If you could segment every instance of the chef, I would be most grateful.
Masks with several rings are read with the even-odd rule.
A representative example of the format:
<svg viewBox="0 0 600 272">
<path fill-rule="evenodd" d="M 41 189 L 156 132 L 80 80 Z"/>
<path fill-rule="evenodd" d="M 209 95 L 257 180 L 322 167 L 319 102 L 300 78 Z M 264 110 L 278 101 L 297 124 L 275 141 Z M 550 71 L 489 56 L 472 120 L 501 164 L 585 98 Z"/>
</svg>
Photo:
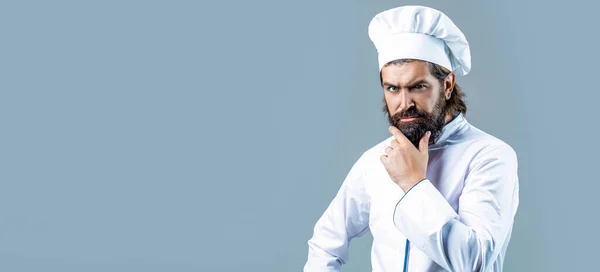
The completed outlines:
<svg viewBox="0 0 600 272">
<path fill-rule="evenodd" d="M 383 91 L 384 111 L 390 124 L 389 137 L 364 152 L 351 167 L 338 192 L 315 225 L 313 235 L 308 241 L 308 258 L 304 268 L 304 272 L 340 271 L 347 262 L 350 241 L 370 231 L 373 237 L 371 252 L 371 265 L 374 272 L 421 271 L 502 271 L 519 199 L 518 166 L 516 153 L 508 144 L 471 125 L 466 118 L 466 105 L 463 92 L 456 82 L 456 77 L 468 74 L 471 68 L 469 44 L 460 29 L 442 12 L 425 6 L 403 6 L 381 12 L 372 19 L 368 28 L 368 34 L 377 51 L 381 84 Z"/>
</svg>

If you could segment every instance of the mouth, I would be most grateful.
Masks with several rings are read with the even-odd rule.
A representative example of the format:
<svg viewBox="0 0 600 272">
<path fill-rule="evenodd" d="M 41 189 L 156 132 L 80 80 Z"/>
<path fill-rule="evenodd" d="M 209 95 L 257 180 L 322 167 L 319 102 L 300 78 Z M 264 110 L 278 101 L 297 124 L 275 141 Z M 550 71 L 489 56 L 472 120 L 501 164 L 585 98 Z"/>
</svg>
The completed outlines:
<svg viewBox="0 0 600 272">
<path fill-rule="evenodd" d="M 408 122 L 416 120 L 418 117 L 408 117 L 406 118 L 401 118 L 400 121 L 403 122 Z"/>
</svg>

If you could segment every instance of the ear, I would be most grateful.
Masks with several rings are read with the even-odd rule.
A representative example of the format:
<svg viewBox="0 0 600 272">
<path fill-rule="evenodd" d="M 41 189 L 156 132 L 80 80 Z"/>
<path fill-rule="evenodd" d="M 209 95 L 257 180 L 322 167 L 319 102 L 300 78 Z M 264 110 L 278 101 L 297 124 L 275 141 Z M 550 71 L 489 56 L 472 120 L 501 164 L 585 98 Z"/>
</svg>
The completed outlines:
<svg viewBox="0 0 600 272">
<path fill-rule="evenodd" d="M 451 98 L 452 92 L 454 89 L 455 81 L 456 77 L 455 73 L 452 72 L 445 78 L 444 83 L 444 95 L 446 100 L 448 100 Z"/>
</svg>

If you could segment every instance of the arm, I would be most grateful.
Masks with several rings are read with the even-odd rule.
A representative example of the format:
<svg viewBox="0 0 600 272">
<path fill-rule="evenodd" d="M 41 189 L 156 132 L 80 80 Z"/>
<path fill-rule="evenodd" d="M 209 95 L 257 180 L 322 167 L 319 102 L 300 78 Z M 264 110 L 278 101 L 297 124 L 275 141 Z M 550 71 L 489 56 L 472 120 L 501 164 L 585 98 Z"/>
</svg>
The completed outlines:
<svg viewBox="0 0 600 272">
<path fill-rule="evenodd" d="M 324 213 L 317 222 L 314 228 L 314 233 L 312 237 L 308 242 L 309 249 L 307 261 L 304 268 L 304 272 L 341 271 L 341 266 L 348 261 L 348 252 L 350 240 L 354 238 L 362 235 L 368 231 L 369 213 L 369 202 L 368 197 L 364 189 L 363 171 L 361 168 L 361 157 L 349 172 L 337 194 L 329 205 Z"/>
<path fill-rule="evenodd" d="M 397 204 L 394 213 L 394 225 L 407 236 L 411 243 L 442 267 L 450 271 L 485 271 L 491 267 L 501 250 L 511 229 L 518 204 L 518 191 L 517 158 L 513 150 L 507 146 L 486 149 L 472 162 L 472 166 L 465 181 L 464 189 L 459 199 L 458 215 L 428 179 L 423 180 L 410 189 Z"/>
</svg>

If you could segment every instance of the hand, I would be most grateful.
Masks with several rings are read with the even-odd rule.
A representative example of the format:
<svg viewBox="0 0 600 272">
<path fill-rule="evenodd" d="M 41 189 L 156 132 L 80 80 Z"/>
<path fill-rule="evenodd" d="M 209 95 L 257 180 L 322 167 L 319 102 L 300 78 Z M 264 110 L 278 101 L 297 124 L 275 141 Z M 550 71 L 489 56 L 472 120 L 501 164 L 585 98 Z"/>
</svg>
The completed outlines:
<svg viewBox="0 0 600 272">
<path fill-rule="evenodd" d="M 391 126 L 390 131 L 395 138 L 385 150 L 385 154 L 380 157 L 380 159 L 392 180 L 401 187 L 401 189 L 405 192 L 417 183 L 426 177 L 426 173 L 429 155 L 428 154 L 428 145 L 431 132 L 427 132 L 420 141 L 418 150 L 397 127 Z"/>
</svg>

